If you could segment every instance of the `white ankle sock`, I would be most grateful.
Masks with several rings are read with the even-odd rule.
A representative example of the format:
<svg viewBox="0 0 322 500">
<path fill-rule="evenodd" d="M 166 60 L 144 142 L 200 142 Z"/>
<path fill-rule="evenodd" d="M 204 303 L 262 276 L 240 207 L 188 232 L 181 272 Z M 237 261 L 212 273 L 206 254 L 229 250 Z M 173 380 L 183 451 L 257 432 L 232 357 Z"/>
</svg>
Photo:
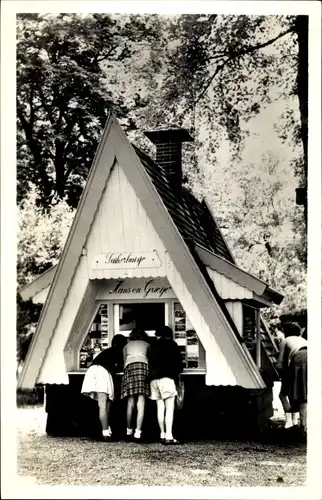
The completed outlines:
<svg viewBox="0 0 322 500">
<path fill-rule="evenodd" d="M 102 432 L 103 436 L 106 437 L 110 437 L 112 434 L 110 426 L 108 429 L 103 429 Z"/>
<path fill-rule="evenodd" d="M 292 413 L 292 420 L 293 426 L 298 426 L 299 414 L 297 413 Z"/>
<path fill-rule="evenodd" d="M 134 435 L 135 438 L 140 438 L 141 436 L 141 430 L 137 429 L 136 428 Z"/>
<path fill-rule="evenodd" d="M 165 439 L 165 432 L 161 432 L 160 435 L 160 439 Z"/>
<path fill-rule="evenodd" d="M 292 413 L 287 412 L 285 415 L 286 417 L 285 427 L 286 429 L 291 427 L 293 426 L 292 417 Z"/>
<path fill-rule="evenodd" d="M 133 429 L 129 428 L 127 428 L 127 435 L 129 436 L 133 434 Z"/>
<path fill-rule="evenodd" d="M 172 440 L 173 438 L 173 437 L 172 433 L 168 434 L 166 432 L 165 437 L 165 439 L 168 440 Z"/>
</svg>

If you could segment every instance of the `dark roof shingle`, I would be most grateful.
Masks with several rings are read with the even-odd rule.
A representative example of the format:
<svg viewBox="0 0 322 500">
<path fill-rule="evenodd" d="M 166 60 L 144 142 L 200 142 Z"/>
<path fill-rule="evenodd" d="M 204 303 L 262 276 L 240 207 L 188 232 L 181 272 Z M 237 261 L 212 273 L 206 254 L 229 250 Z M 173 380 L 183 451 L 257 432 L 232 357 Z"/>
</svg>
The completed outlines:
<svg viewBox="0 0 322 500">
<path fill-rule="evenodd" d="M 135 151 L 150 177 L 161 198 L 180 233 L 189 247 L 194 244 L 198 244 L 231 262 L 233 262 L 231 254 L 211 213 L 210 213 L 206 203 L 198 201 L 188 189 L 182 187 L 179 195 L 170 183 L 164 167 L 153 161 L 148 155 L 134 145 Z"/>
</svg>

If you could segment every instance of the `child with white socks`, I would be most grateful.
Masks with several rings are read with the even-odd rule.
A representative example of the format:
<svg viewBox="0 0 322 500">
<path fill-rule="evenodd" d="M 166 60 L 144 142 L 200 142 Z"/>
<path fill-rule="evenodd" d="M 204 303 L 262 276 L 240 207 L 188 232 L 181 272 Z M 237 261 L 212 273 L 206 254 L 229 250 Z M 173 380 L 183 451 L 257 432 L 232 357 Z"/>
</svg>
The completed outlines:
<svg viewBox="0 0 322 500">
<path fill-rule="evenodd" d="M 283 329 L 285 334 L 285 339 L 282 340 L 279 346 L 279 357 L 276 366 L 281 375 L 282 384 L 279 396 L 285 413 L 285 429 L 298 425 L 298 413 L 300 416 L 300 424 L 302 429 L 306 434 L 307 426 L 307 340 L 301 336 L 301 328 L 296 322 L 288 322 L 283 325 Z"/>
<path fill-rule="evenodd" d="M 178 440 L 174 438 L 172 432 L 175 404 L 175 398 L 177 394 L 176 384 L 183 367 L 179 347 L 173 339 L 173 332 L 167 325 L 157 329 L 155 333 L 156 339 L 151 345 L 149 356 L 149 360 L 151 377 L 151 399 L 156 401 L 157 407 L 157 417 L 160 430 L 160 439 L 163 444 L 170 445 L 179 444 Z"/>
<path fill-rule="evenodd" d="M 96 356 L 85 374 L 81 390 L 81 393 L 94 399 L 98 402 L 99 413 L 99 417 L 102 427 L 102 440 L 107 441 L 111 439 L 112 435 L 112 431 L 109 422 L 111 404 L 114 399 L 114 383 L 113 378 L 116 373 L 123 370 L 123 349 L 128 340 L 122 334 L 116 334 L 112 340 L 112 344 L 110 348 L 104 350 Z"/>
<path fill-rule="evenodd" d="M 121 398 L 127 398 L 127 439 L 134 438 L 135 441 L 140 441 L 145 408 L 145 403 L 146 397 L 150 394 L 149 375 L 148 353 L 149 347 L 148 337 L 146 333 L 139 328 L 135 327 L 130 333 L 128 342 L 123 351 L 124 357 L 124 374 L 122 378 L 121 391 Z M 136 410 L 135 427 L 134 432 L 133 423 L 135 410 Z"/>
</svg>

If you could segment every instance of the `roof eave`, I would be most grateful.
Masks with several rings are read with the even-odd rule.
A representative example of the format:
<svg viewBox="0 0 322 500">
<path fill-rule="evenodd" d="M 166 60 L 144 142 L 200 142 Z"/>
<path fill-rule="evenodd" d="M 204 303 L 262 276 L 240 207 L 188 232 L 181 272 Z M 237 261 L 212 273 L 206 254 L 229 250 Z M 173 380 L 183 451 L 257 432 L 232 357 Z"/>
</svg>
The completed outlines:
<svg viewBox="0 0 322 500">
<path fill-rule="evenodd" d="M 255 293 L 258 299 L 262 297 L 262 302 L 269 306 L 273 303 L 280 304 L 284 297 L 283 295 L 269 287 L 265 282 L 238 267 L 237 265 L 217 255 L 197 244 L 195 244 L 195 248 L 200 258 L 205 265 L 231 279 L 237 283 Z"/>
<path fill-rule="evenodd" d="M 38 276 L 32 281 L 23 287 L 18 290 L 20 296 L 23 301 L 27 301 L 31 299 L 36 295 L 49 286 L 50 286 L 53 280 L 55 272 L 57 268 L 58 264 L 56 264 Z"/>
<path fill-rule="evenodd" d="M 285 296 L 275 290 L 267 286 L 265 293 L 266 297 L 277 305 L 281 304 Z"/>
</svg>

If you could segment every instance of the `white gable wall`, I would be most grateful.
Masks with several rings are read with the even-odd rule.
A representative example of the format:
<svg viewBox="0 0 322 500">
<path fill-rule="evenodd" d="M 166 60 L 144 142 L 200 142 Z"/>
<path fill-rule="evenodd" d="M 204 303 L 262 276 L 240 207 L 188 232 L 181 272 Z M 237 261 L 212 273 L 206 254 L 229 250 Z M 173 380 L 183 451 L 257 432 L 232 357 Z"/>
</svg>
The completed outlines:
<svg viewBox="0 0 322 500">
<path fill-rule="evenodd" d="M 95 278 L 105 278 L 165 276 L 165 249 L 128 180 L 117 162 L 111 172 L 92 225 L 85 246 L 88 254 L 81 256 L 58 321 L 37 381 L 39 383 L 68 383 L 64 353 L 64 349 L 69 338 L 74 321 L 80 306 L 89 280 L 91 276 L 91 263 L 94 255 L 98 253 L 144 251 L 156 249 L 162 263 L 161 267 L 153 268 L 105 270 L 100 272 L 95 271 Z"/>
<path fill-rule="evenodd" d="M 214 270 L 207 266 L 207 271 L 215 286 L 221 298 L 226 299 L 253 299 L 253 293 L 252 291 L 228 278 L 223 274 L 218 272 Z"/>
<path fill-rule="evenodd" d="M 234 385 L 239 384 L 216 342 L 216 331 L 211 332 L 179 274 L 175 268 L 172 261 L 123 171 L 119 165 L 115 164 L 103 194 L 85 245 L 86 253 L 81 257 L 59 318 L 38 379 L 39 383 L 68 383 L 64 353 L 64 349 L 69 339 L 74 321 L 81 304 L 90 277 L 106 279 L 113 278 L 163 276 L 167 276 L 170 283 L 176 295 L 183 306 L 206 351 L 207 372 L 206 383 L 210 385 Z M 98 253 L 116 252 L 149 251 L 155 248 L 162 263 L 161 267 L 155 268 L 105 270 L 92 272 L 91 265 L 94 255 Z"/>
<path fill-rule="evenodd" d="M 87 255 L 90 277 L 94 279 L 129 277 L 136 277 L 165 276 L 165 248 L 154 228 L 121 167 L 116 163 L 110 175 L 109 181 L 98 210 L 87 244 Z M 121 269 L 105 270 L 91 270 L 91 264 L 95 254 L 111 252 L 124 252 L 149 251 L 156 250 L 161 261 L 161 267 L 146 268 L 146 267 L 125 270 Z"/>
<path fill-rule="evenodd" d="M 238 301 L 234 300 L 236 301 L 227 301 L 226 300 L 225 305 L 230 314 L 230 315 L 234 322 L 241 336 L 243 336 L 243 307 L 242 302 Z"/>
<path fill-rule="evenodd" d="M 45 383 L 68 384 L 69 380 L 66 371 L 64 353 L 64 348 L 78 310 L 83 298 L 88 282 L 88 271 L 86 258 L 81 256 L 74 275 L 71 285 L 69 289 L 56 325 L 52 339 L 47 349 L 45 357 L 37 381 L 39 383 Z"/>
</svg>

